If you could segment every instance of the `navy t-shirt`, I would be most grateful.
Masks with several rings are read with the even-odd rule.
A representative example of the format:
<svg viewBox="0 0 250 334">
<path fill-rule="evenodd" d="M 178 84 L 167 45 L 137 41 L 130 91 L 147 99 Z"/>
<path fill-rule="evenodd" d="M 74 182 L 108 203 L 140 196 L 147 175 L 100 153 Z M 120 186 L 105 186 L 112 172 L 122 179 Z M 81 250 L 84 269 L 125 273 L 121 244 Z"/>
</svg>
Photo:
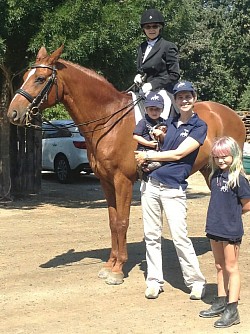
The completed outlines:
<svg viewBox="0 0 250 334">
<path fill-rule="evenodd" d="M 242 207 L 240 199 L 249 198 L 250 200 L 250 188 L 249 181 L 244 176 L 240 174 L 239 179 L 239 186 L 234 187 L 233 189 L 227 186 L 228 178 L 228 171 L 223 171 L 219 169 L 213 176 L 211 180 L 211 196 L 207 214 L 206 229 L 206 233 L 225 238 L 233 240 L 242 237 L 244 233 L 242 219 Z"/>
<path fill-rule="evenodd" d="M 164 122 L 165 120 L 161 117 L 160 116 L 157 120 L 149 118 L 148 114 L 145 114 L 145 118 L 141 119 L 136 126 L 134 131 L 133 134 L 136 135 L 142 136 L 145 139 L 149 141 L 151 141 L 153 140 L 150 135 L 150 130 L 156 125 Z M 153 149 L 139 143 L 138 144 L 137 150 L 146 150 Z"/>
<path fill-rule="evenodd" d="M 188 137 L 192 137 L 194 139 L 202 145 L 204 143 L 207 133 L 207 126 L 205 122 L 199 118 L 197 114 L 193 114 L 193 115 L 187 122 L 182 124 L 177 128 L 178 118 L 170 118 L 165 122 L 168 128 L 161 151 L 165 151 L 177 149 L 180 144 Z M 159 168 L 151 172 L 149 176 L 170 187 L 178 189 L 180 186 L 185 190 L 187 186 L 187 179 L 191 172 L 192 167 L 196 158 L 198 154 L 199 148 L 197 149 L 178 161 L 167 162 L 163 162 L 163 165 Z"/>
</svg>

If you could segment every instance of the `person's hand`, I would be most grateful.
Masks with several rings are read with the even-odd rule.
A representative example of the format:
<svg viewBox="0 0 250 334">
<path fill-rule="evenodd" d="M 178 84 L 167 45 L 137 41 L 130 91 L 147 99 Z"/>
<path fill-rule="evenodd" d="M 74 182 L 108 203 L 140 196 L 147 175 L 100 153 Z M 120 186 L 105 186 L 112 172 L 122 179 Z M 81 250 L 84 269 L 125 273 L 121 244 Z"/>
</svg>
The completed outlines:
<svg viewBox="0 0 250 334">
<path fill-rule="evenodd" d="M 134 79 L 134 83 L 138 85 L 141 85 L 143 81 L 143 78 L 141 74 L 137 74 Z"/>
<path fill-rule="evenodd" d="M 149 142 L 150 145 L 148 146 L 154 149 L 156 149 L 158 145 L 158 141 L 157 140 L 153 140 Z"/>
<path fill-rule="evenodd" d="M 145 83 L 141 88 L 144 94 L 145 94 L 150 91 L 152 90 L 152 86 L 151 83 Z"/>
<path fill-rule="evenodd" d="M 145 151 L 136 151 L 134 152 L 135 154 L 135 160 L 137 161 L 138 165 L 139 165 L 143 164 L 146 160 L 146 157 L 147 155 Z"/>
<path fill-rule="evenodd" d="M 167 130 L 167 126 L 163 125 L 162 125 L 157 128 L 163 132 L 163 134 L 166 134 Z"/>
<path fill-rule="evenodd" d="M 153 129 L 152 132 L 152 136 L 153 134 L 154 138 L 158 138 L 163 134 L 164 134 L 163 130 L 159 128 L 155 129 Z"/>
</svg>

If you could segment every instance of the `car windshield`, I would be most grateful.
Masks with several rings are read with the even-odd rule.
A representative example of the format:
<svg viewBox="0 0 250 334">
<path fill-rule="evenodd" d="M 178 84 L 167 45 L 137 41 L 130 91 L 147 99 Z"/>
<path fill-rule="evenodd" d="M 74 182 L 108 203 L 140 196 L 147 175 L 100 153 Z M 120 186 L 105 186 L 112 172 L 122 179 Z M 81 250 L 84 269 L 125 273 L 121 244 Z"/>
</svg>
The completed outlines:
<svg viewBox="0 0 250 334">
<path fill-rule="evenodd" d="M 72 121 L 68 121 L 70 122 L 65 122 L 61 123 L 57 122 L 51 122 L 51 124 L 43 123 L 42 130 L 43 128 L 42 138 L 44 139 L 49 138 L 53 138 L 70 137 L 74 134 L 80 135 L 83 137 L 79 130 Z"/>
</svg>

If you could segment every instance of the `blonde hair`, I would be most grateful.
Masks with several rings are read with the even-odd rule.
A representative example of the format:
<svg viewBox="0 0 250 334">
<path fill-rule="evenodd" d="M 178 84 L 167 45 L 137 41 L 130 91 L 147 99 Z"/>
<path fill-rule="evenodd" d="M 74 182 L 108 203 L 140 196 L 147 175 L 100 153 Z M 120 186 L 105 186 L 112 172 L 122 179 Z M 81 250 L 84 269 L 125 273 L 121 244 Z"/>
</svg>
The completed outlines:
<svg viewBox="0 0 250 334">
<path fill-rule="evenodd" d="M 228 136 L 223 136 L 225 137 L 216 138 L 214 143 L 213 143 L 211 152 L 210 159 L 211 172 L 209 176 L 209 183 L 211 180 L 212 176 L 216 170 L 220 169 L 215 163 L 214 157 L 227 156 L 232 156 L 232 163 L 229 168 L 228 185 L 229 187 L 233 188 L 239 185 L 239 175 L 242 174 L 245 178 L 246 176 L 243 166 L 242 159 L 242 151 L 237 142 L 233 138 Z"/>
</svg>

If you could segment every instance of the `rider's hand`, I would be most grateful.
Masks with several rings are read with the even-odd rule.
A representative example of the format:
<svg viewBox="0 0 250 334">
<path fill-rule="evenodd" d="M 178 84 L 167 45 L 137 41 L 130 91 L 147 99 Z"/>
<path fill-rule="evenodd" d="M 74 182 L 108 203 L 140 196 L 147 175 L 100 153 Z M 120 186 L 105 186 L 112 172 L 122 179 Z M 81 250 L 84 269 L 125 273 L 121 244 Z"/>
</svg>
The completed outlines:
<svg viewBox="0 0 250 334">
<path fill-rule="evenodd" d="M 141 88 L 144 94 L 145 94 L 150 91 L 152 90 L 152 86 L 151 83 L 145 83 Z"/>
<path fill-rule="evenodd" d="M 138 85 L 141 85 L 143 81 L 143 78 L 141 74 L 137 74 L 134 79 L 134 83 Z"/>
</svg>

